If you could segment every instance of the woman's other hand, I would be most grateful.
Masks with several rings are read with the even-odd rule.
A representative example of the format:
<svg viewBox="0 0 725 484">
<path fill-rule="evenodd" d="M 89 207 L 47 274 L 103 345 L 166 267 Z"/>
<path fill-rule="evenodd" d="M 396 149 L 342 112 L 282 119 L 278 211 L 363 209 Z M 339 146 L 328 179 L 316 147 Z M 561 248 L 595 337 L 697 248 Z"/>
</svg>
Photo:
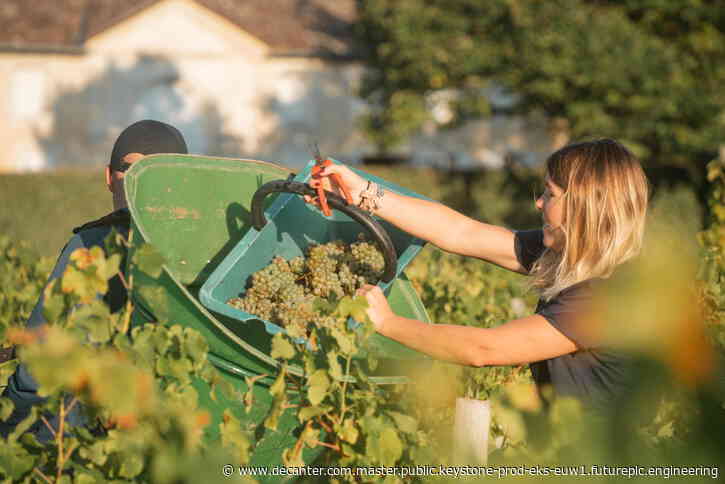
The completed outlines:
<svg viewBox="0 0 725 484">
<path fill-rule="evenodd" d="M 356 294 L 365 296 L 368 302 L 367 314 L 377 331 L 382 333 L 385 322 L 395 316 L 386 298 L 381 289 L 377 286 L 367 284 L 359 289 Z"/>
</svg>

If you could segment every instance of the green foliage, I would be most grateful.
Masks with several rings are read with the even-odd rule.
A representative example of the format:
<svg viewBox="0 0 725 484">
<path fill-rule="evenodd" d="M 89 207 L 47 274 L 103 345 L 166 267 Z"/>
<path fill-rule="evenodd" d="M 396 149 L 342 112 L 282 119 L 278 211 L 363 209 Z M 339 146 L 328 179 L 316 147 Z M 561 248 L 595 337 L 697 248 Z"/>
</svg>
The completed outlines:
<svg viewBox="0 0 725 484">
<path fill-rule="evenodd" d="M 339 302 L 330 321 L 319 321 L 312 325 L 307 342 L 292 341 L 288 335 L 280 333 L 273 339 L 273 353 L 285 362 L 298 354 L 305 369 L 304 377 L 297 377 L 282 371 L 271 388 L 275 401 L 266 422 L 267 428 L 273 428 L 281 412 L 294 408 L 302 429 L 295 445 L 283 453 L 283 460 L 286 466 L 304 465 L 302 449 L 322 446 L 326 448 L 321 464 L 360 467 L 376 466 L 413 465 L 425 454 L 428 462 L 443 451 L 436 446 L 430 429 L 421 428 L 415 415 L 422 411 L 404 397 L 406 388 L 380 386 L 370 382 L 369 376 L 376 363 L 370 355 L 367 359 L 355 359 L 356 354 L 365 348 L 367 339 L 374 331 L 365 314 L 367 303 L 364 299 L 345 296 Z M 351 315 L 364 324 L 358 328 L 347 323 Z M 347 476 L 343 480 L 354 482 L 354 476 Z M 402 482 L 397 478 L 389 482 Z"/>
<path fill-rule="evenodd" d="M 8 328 L 17 327 L 23 327 L 38 299 L 52 268 L 52 261 L 47 258 L 38 258 L 35 252 L 26 243 L 14 244 L 8 237 L 3 235 L 0 239 L 0 286 L 2 290 L 0 294 L 0 339 L 2 347 L 6 341 L 5 333 Z"/>
<path fill-rule="evenodd" d="M 708 165 L 708 179 L 711 183 L 711 188 L 709 201 L 711 209 L 712 218 L 707 229 L 699 234 L 699 240 L 702 250 L 702 262 L 699 272 L 699 279 L 703 281 L 702 290 L 702 301 L 706 308 L 706 316 L 716 342 L 721 348 L 725 348 L 725 157 L 721 157 Z"/>
<path fill-rule="evenodd" d="M 230 416 L 220 426 L 223 449 L 201 439 L 211 420 L 207 412 L 199 409 L 194 381 L 203 381 L 213 386 L 215 371 L 207 359 L 207 344 L 197 331 L 175 325 L 145 324 L 128 331 L 130 304 L 121 313 L 113 314 L 97 296 L 107 290 L 107 281 L 119 272 L 120 253 L 107 255 L 98 247 L 74 251 L 66 274 L 46 289 L 45 298 L 52 308 L 45 314 L 51 317 L 47 326 L 38 330 L 12 329 L 7 332 L 7 341 L 18 344 L 19 359 L 34 376 L 39 385 L 39 394 L 48 400 L 32 412 L 0 446 L 0 477 L 14 482 L 71 482 L 70 477 L 76 482 L 205 482 L 218 477 L 218 468 L 231 462 L 247 463 L 250 437 L 240 425 L 232 426 Z M 39 442 L 33 437 L 21 434 L 39 418 L 54 437 L 48 442 Z M 67 419 L 71 411 L 80 411 L 89 426 L 76 428 Z M 2 254 L 5 260 L 15 260 L 17 249 L 6 242 Z M 12 402 L 2 399 L 0 417 L 7 418 L 12 410 Z M 3 328 L 17 323 L 13 318 L 2 318 Z M 16 289 L 24 290 L 21 279 Z M 30 288 L 43 282 L 31 281 Z M 49 423 L 54 415 L 58 424 Z"/>
<path fill-rule="evenodd" d="M 134 253 L 134 262 L 140 270 L 144 272 L 153 278 L 158 278 L 161 273 L 164 262 L 165 262 L 163 256 L 150 244 L 142 244 Z"/>
<path fill-rule="evenodd" d="M 637 386 L 614 414 L 596 420 L 572 400 L 558 399 L 548 409 L 537 396 L 525 367 L 460 368 L 438 362 L 411 369 L 409 385 L 378 386 L 368 379 L 379 363 L 372 357 L 363 357 L 372 326 L 365 319 L 366 301 L 344 297 L 331 307 L 331 320 L 313 325 L 305 343 L 280 333 L 272 339 L 271 354 L 281 365 L 269 390 L 274 400 L 258 431 L 281 428 L 281 419 L 294 416 L 299 423 L 296 443 L 281 453 L 285 465 L 304 465 L 306 449 L 326 449 L 315 464 L 355 466 L 451 464 L 451 432 L 456 397 L 490 398 L 493 405 L 490 464 L 634 463 L 638 465 L 716 465 L 722 463 L 723 395 L 717 358 L 725 346 L 723 271 L 725 168 L 720 160 L 710 165 L 712 223 L 700 235 L 698 283 L 693 283 L 680 238 L 673 237 L 668 252 L 650 251 L 644 274 L 655 275 L 656 284 L 646 286 L 633 279 L 616 301 L 629 310 L 625 326 L 643 326 L 638 344 L 645 349 Z M 172 324 L 141 325 L 128 331 L 131 305 L 115 315 L 96 297 L 119 266 L 115 256 L 83 250 L 73 256 L 69 282 L 60 279 L 46 290 L 46 315 L 51 323 L 43 333 L 19 330 L 47 279 L 49 261 L 40 262 L 5 239 L 0 247 L 0 263 L 5 264 L 1 324 L 6 341 L 20 344 L 20 359 L 29 366 L 49 400 L 0 445 L 0 477 L 10 482 L 71 481 L 86 482 L 216 482 L 222 463 L 248 463 L 256 438 L 234 411 L 226 411 L 219 426 L 220 448 L 204 439 L 211 417 L 201 408 L 193 381 L 202 381 L 213 387 L 212 398 L 224 391 L 208 361 L 206 342 L 198 332 Z M 490 327 L 530 313 L 537 295 L 526 291 L 523 278 L 479 261 L 453 256 L 428 247 L 406 270 L 434 322 Z M 51 442 L 41 443 L 21 434 L 41 416 L 65 422 L 68 411 L 80 408 L 91 424 L 90 430 L 64 424 Z M 231 398 L 249 413 L 254 405 L 252 392 L 264 376 L 246 378 L 249 392 Z M 699 338 L 697 329 L 703 320 L 715 352 Z M 9 401 L 0 399 L 0 418 L 8 417 L 13 407 Z M 288 363 L 303 366 L 304 376 L 296 376 L 285 370 Z M 152 256 L 142 269 L 151 275 L 159 265 Z M 647 299 L 637 296 L 642 287 L 655 290 Z M 634 307 L 638 298 L 654 309 Z M 351 316 L 362 324 L 356 327 L 347 323 Z"/>
<path fill-rule="evenodd" d="M 511 113 L 545 114 L 551 119 L 561 119 L 573 138 L 585 136 L 607 136 L 621 139 L 651 166 L 671 165 L 684 168 L 702 189 L 704 163 L 713 159 L 721 141 L 724 125 L 725 47 L 725 12 L 718 1 L 682 2 L 678 0 L 596 2 L 591 0 L 521 1 L 495 0 L 483 2 L 475 0 L 375 0 L 358 2 L 359 20 L 356 30 L 368 69 L 360 94 L 374 106 L 365 123 L 369 136 L 385 152 L 417 130 L 424 121 L 432 121 L 430 106 L 440 92 L 454 114 L 448 125 L 487 115 L 493 109 L 487 98 L 492 89 L 503 89 L 513 102 L 494 104 L 494 108 Z M 660 174 L 675 183 L 675 172 Z"/>
</svg>

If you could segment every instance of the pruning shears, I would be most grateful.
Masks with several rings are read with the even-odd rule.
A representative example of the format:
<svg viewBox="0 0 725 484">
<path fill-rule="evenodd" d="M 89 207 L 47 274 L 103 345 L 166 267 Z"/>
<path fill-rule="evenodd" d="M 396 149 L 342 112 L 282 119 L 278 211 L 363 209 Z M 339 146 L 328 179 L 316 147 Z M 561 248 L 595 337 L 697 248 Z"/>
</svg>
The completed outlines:
<svg viewBox="0 0 725 484">
<path fill-rule="evenodd" d="M 324 189 L 322 185 L 322 177 L 320 174 L 325 167 L 332 165 L 332 161 L 328 158 L 323 159 L 320 153 L 318 145 L 315 143 L 313 147 L 313 154 L 316 162 L 311 171 L 313 182 L 309 184 L 316 189 L 317 195 L 322 211 L 325 216 L 331 216 L 331 211 L 328 205 Z M 347 188 L 342 181 L 340 175 L 333 173 L 331 176 L 331 182 L 338 186 L 348 204 L 352 204 L 352 198 Z"/>
</svg>

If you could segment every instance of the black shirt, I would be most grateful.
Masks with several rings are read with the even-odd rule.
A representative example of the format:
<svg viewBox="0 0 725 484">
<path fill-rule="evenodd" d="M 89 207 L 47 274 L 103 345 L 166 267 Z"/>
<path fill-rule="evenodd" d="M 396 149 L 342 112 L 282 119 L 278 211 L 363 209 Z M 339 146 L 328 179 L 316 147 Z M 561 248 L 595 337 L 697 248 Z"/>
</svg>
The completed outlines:
<svg viewBox="0 0 725 484">
<path fill-rule="evenodd" d="M 547 385 L 551 385 L 558 396 L 572 396 L 578 398 L 586 407 L 603 410 L 609 407 L 630 388 L 634 362 L 633 358 L 621 352 L 604 346 L 599 336 L 588 327 L 584 310 L 592 301 L 594 289 L 600 280 L 592 279 L 572 285 L 547 302 L 540 300 L 534 312 L 544 317 L 551 325 L 576 344 L 579 349 L 573 353 L 549 359 L 531 363 L 532 374 L 540 390 Z M 542 230 L 516 231 L 515 240 L 515 251 L 519 263 L 528 271 L 545 249 Z"/>
</svg>

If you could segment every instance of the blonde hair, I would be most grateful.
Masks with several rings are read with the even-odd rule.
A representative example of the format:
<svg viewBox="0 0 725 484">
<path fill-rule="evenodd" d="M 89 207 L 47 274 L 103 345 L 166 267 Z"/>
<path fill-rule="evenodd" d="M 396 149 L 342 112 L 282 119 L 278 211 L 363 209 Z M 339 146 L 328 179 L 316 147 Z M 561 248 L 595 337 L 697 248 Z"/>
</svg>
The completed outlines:
<svg viewBox="0 0 725 484">
<path fill-rule="evenodd" d="M 568 287 L 588 279 L 609 277 L 616 267 L 638 254 L 642 245 L 648 198 L 648 184 L 647 179 L 637 158 L 621 144 L 610 138 L 568 145 L 552 154 L 546 161 L 546 173 L 551 181 L 564 191 L 558 203 L 563 203 L 563 221 L 560 227 L 564 237 L 563 249 L 557 251 L 547 248 L 531 269 L 531 286 L 539 290 L 544 300 L 549 300 Z"/>
</svg>

